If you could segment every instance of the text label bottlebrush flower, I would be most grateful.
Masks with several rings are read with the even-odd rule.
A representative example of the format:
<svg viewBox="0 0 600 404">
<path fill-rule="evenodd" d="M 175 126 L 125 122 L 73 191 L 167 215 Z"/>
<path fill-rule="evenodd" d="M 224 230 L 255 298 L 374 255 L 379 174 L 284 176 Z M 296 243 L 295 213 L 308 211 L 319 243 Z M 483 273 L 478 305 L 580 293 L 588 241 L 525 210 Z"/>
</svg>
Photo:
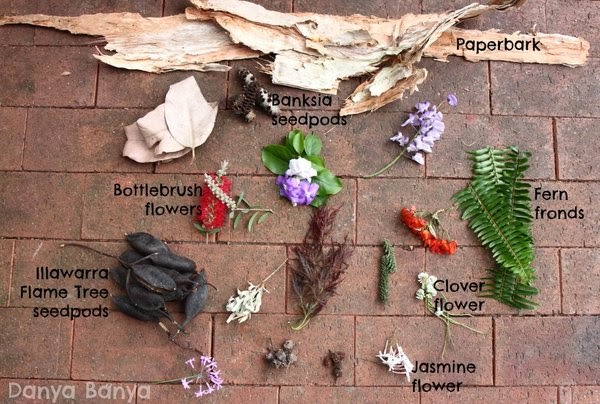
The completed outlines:
<svg viewBox="0 0 600 404">
<path fill-rule="evenodd" d="M 320 154 L 322 147 L 322 141 L 313 134 L 305 135 L 299 130 L 288 132 L 283 145 L 275 144 L 265 146 L 262 150 L 262 161 L 266 168 L 278 176 L 276 183 L 279 188 L 280 195 L 289 200 L 293 206 L 304 205 L 310 205 L 316 207 L 323 205 L 331 195 L 337 194 L 342 188 L 341 181 L 326 168 L 324 161 Z"/>
<path fill-rule="evenodd" d="M 396 142 L 403 148 L 399 155 L 388 164 L 379 170 L 366 177 L 373 177 L 379 175 L 391 168 L 406 152 L 411 159 L 419 164 L 423 165 L 425 162 L 423 153 L 431 153 L 435 142 L 440 139 L 445 129 L 442 112 L 438 110 L 439 106 L 433 105 L 428 101 L 416 103 L 414 112 L 409 114 L 409 118 L 402 123 L 400 127 L 412 126 L 417 132 L 410 136 L 399 131 L 389 139 Z M 458 104 L 458 100 L 454 94 L 449 94 L 446 100 L 450 106 L 454 107 Z"/>
</svg>

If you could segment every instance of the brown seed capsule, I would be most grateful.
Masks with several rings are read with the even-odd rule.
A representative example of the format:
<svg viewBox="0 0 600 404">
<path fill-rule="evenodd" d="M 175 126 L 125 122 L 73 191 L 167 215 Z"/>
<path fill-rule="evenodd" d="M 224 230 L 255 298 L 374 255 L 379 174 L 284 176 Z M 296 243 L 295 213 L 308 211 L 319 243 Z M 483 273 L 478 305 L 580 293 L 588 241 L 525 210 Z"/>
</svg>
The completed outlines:
<svg viewBox="0 0 600 404">
<path fill-rule="evenodd" d="M 170 252 L 166 244 L 159 239 L 148 233 L 142 232 L 127 234 L 126 238 L 130 245 L 137 251 L 145 255 L 155 253 L 166 253 Z"/>
</svg>

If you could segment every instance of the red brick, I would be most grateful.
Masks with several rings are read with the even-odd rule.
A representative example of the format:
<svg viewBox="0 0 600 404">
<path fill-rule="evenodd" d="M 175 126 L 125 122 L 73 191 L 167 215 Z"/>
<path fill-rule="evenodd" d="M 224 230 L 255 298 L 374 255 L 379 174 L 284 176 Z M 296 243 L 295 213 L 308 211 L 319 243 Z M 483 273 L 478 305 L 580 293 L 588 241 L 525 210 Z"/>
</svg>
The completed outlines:
<svg viewBox="0 0 600 404">
<path fill-rule="evenodd" d="M 12 26 L 0 26 L 0 42 L 4 45 L 29 45 L 33 44 L 35 28 L 28 26 L 16 25 Z M 4 16 L 15 15 L 32 14 L 37 12 L 38 2 L 33 2 L 29 0 L 0 0 L 0 15 Z"/>
<path fill-rule="evenodd" d="M 165 98 L 170 86 L 191 76 L 195 77 L 203 95 L 208 102 L 219 102 L 222 109 L 225 105 L 226 74 L 221 72 L 209 72 L 203 73 L 187 71 L 172 72 L 160 74 L 125 70 L 102 64 L 99 71 L 97 106 L 109 108 L 122 107 L 153 108 L 165 102 Z M 144 115 L 146 110 L 140 116 Z"/>
<path fill-rule="evenodd" d="M 457 107 L 452 108 L 445 104 L 439 109 L 444 113 L 488 114 L 490 110 L 489 103 L 489 85 L 487 64 L 467 62 L 457 57 L 449 57 L 449 63 L 440 62 L 425 58 L 419 63 L 417 67 L 427 69 L 428 73 L 427 79 L 419 86 L 419 91 L 400 101 L 395 102 L 381 109 L 381 111 L 411 111 L 417 102 L 428 101 L 435 105 L 445 102 L 448 94 L 452 93 L 456 95 L 459 102 Z M 401 119 L 406 119 L 407 115 L 403 113 Z"/>
<path fill-rule="evenodd" d="M 600 219 L 600 215 L 594 207 L 596 201 L 600 196 L 600 189 L 596 183 L 554 182 L 533 182 L 530 193 L 532 200 L 532 206 L 534 218 L 533 225 L 533 234 L 537 246 L 587 247 L 599 246 L 600 238 L 596 225 Z M 540 209 L 553 210 L 563 209 L 567 211 L 576 208 L 583 209 L 584 219 L 547 219 L 546 212 L 543 218 L 535 218 L 535 210 L 538 205 Z M 535 200 L 535 187 L 541 187 L 541 191 L 563 190 L 568 193 L 568 200 L 544 200 L 540 198 Z"/>
<path fill-rule="evenodd" d="M 526 172 L 526 178 L 555 179 L 554 154 L 551 119 L 547 118 L 510 117 L 474 115 L 445 114 L 445 120 L 446 129 L 441 139 L 435 144 L 432 154 L 427 155 L 427 177 L 455 177 L 470 178 L 472 174 L 472 162 L 468 157 L 467 151 L 480 149 L 489 146 L 497 148 L 503 148 L 515 145 L 525 151 L 531 151 L 533 154 L 530 160 L 530 167 Z"/>
<path fill-rule="evenodd" d="M 490 402 L 488 403 L 511 402 L 517 402 L 523 404 L 534 404 L 541 403 L 554 404 L 558 403 L 557 398 L 557 391 L 556 387 L 522 387 L 513 386 L 509 387 L 465 387 L 461 388 L 460 392 L 447 392 L 443 393 L 437 392 L 422 394 L 421 404 L 430 404 L 442 402 L 459 402 L 464 404 Z"/>
<path fill-rule="evenodd" d="M 6 379 L 0 381 L 0 396 L 10 398 L 8 402 L 17 404 L 21 403 L 25 404 L 30 403 L 36 398 L 34 402 L 74 403 L 81 402 L 91 402 L 91 400 L 120 400 L 121 403 L 134 403 L 136 399 L 138 386 L 131 384 L 94 381 L 50 380 L 18 379 Z M 146 388 L 140 390 L 142 397 Z"/>
<path fill-rule="evenodd" d="M 230 296 L 235 295 L 237 287 L 241 290 L 249 288 L 248 281 L 257 285 L 286 260 L 285 246 L 203 244 L 195 243 L 177 246 L 177 252 L 190 258 L 197 262 L 199 270 L 205 268 L 208 282 L 216 286 L 218 290 L 209 289 L 209 298 L 204 311 L 226 313 L 225 306 Z M 285 309 L 285 280 L 286 266 L 284 266 L 267 281 L 266 287 L 269 292 L 263 294 L 261 313 L 283 313 Z"/>
<path fill-rule="evenodd" d="M 409 386 L 414 379 L 420 379 L 421 383 L 438 382 L 462 382 L 466 385 L 492 385 L 493 362 L 492 351 L 492 326 L 491 319 L 481 317 L 457 320 L 486 334 L 478 334 L 457 325 L 450 326 L 455 348 L 449 345 L 446 349 L 445 356 L 440 358 L 444 341 L 445 325 L 441 320 L 432 316 L 424 317 L 376 317 L 366 316 L 356 318 L 356 355 L 358 362 L 356 369 L 356 386 L 388 385 Z M 384 350 L 387 339 L 392 339 L 393 344 L 399 343 L 412 363 L 450 363 L 454 362 L 466 364 L 473 363 L 476 368 L 474 373 L 426 373 L 418 372 L 411 374 L 411 382 L 407 381 L 405 376 L 388 372 L 387 366 L 382 364 L 376 356 L 379 352 Z"/>
<path fill-rule="evenodd" d="M 446 209 L 452 206 L 451 197 L 467 184 L 463 181 L 448 180 L 378 179 L 359 180 L 358 189 L 358 214 L 357 223 L 359 244 L 379 244 L 382 238 L 388 238 L 393 244 L 421 246 L 421 241 L 401 222 L 400 215 L 401 208 L 415 206 L 419 210 L 434 212 L 440 209 Z M 460 246 L 479 245 L 477 238 L 467 227 L 467 223 L 460 219 L 457 211 L 451 210 L 441 215 L 441 222 Z"/>
<path fill-rule="evenodd" d="M 136 231 L 147 231 L 166 241 L 175 240 L 203 240 L 193 225 L 193 215 L 169 214 L 159 215 L 146 215 L 145 203 L 154 203 L 155 209 L 159 206 L 171 205 L 176 206 L 197 206 L 199 197 L 191 196 L 176 197 L 144 196 L 133 197 L 114 196 L 114 184 L 120 184 L 121 188 L 132 187 L 136 184 L 146 184 L 150 187 L 164 185 L 169 187 L 178 185 L 194 187 L 201 179 L 197 176 L 166 175 L 124 174 L 99 174 L 97 175 L 88 175 L 86 189 L 84 197 L 84 218 L 82 232 L 83 238 L 100 239 L 122 239 L 123 234 Z"/>
<path fill-rule="evenodd" d="M 73 347 L 73 362 L 71 375 L 73 379 L 124 381 L 145 381 L 150 382 L 178 378 L 188 370 L 185 361 L 194 356 L 200 356 L 191 350 L 183 349 L 170 341 L 165 332 L 154 322 L 144 322 L 127 317 L 121 313 L 114 311 L 106 318 L 88 318 L 76 320 Z M 180 333 L 177 337 L 178 343 L 209 355 L 211 350 L 211 320 L 209 315 L 201 314 L 186 327 L 189 335 L 185 336 Z M 91 346 L 94 352 L 90 356 Z"/>
<path fill-rule="evenodd" d="M 6 61 L 0 67 L 0 74 L 4 79 L 3 85 L 0 89 L 0 104 L 8 106 L 34 106 L 77 107 L 90 106 L 94 104 L 97 63 L 91 56 L 92 48 L 86 47 L 14 47 L 8 46 L 0 48 L 0 60 Z M 69 75 L 62 74 L 70 71 Z"/>
<path fill-rule="evenodd" d="M 511 33 L 516 31 L 527 32 L 535 26 L 539 32 L 546 32 L 545 5 L 545 0 L 528 0 L 525 4 L 518 8 L 511 8 L 502 12 L 492 11 L 472 19 L 467 20 L 459 24 L 459 28 L 477 29 L 481 30 L 496 29 L 507 33 Z M 455 10 L 473 3 L 468 0 L 423 0 L 423 11 L 427 13 Z"/>
<path fill-rule="evenodd" d="M 105 13 L 126 12 L 138 13 L 147 17 L 159 17 L 162 12 L 162 0 L 96 0 L 81 2 L 66 2 L 62 0 L 46 0 L 38 3 L 37 13 L 52 15 L 77 16 L 87 14 Z M 35 35 L 35 45 L 78 45 L 83 44 L 98 43 L 97 38 L 90 36 L 72 35 L 67 32 L 43 28 L 36 28 Z"/>
<path fill-rule="evenodd" d="M 556 32 L 572 36 L 580 37 L 586 40 L 591 44 L 590 51 L 590 55 L 596 57 L 600 56 L 597 45 L 600 41 L 600 29 L 597 22 L 600 18 L 600 4 L 596 1 L 574 0 L 561 1 L 555 0 L 549 0 L 546 5 L 546 15 L 548 27 L 548 32 Z"/>
<path fill-rule="evenodd" d="M 25 109 L 15 108 L 0 108 L 0 148 L 3 152 L 0 162 L 0 169 L 5 170 L 20 170 L 22 164 L 24 141 L 24 137 L 27 113 Z"/>
<path fill-rule="evenodd" d="M 347 356 L 344 366 L 345 371 L 342 377 L 338 380 L 337 385 L 351 385 L 354 381 L 352 369 L 354 338 L 353 318 L 346 316 L 335 316 L 321 315 L 315 318 L 301 331 L 292 330 L 289 323 L 297 321 L 297 316 L 271 315 L 256 314 L 250 322 L 239 324 L 225 324 L 226 315 L 215 316 L 214 357 L 222 364 L 223 378 L 227 384 L 280 385 L 295 385 L 299 384 L 334 385 L 334 379 L 329 369 L 323 366 L 322 362 L 328 350 L 345 352 Z M 278 348 L 287 339 L 293 340 L 296 344 L 294 351 L 298 357 L 298 361 L 286 369 L 271 368 L 264 358 L 270 342 Z"/>
<path fill-rule="evenodd" d="M 560 394 L 559 398 L 561 404 L 593 404 L 597 403 L 600 399 L 600 388 L 596 386 L 562 386 L 559 388 Z"/>
<path fill-rule="evenodd" d="M 486 249 L 479 247 L 466 247 L 458 249 L 455 255 L 450 257 L 427 253 L 427 272 L 451 283 L 470 282 L 480 283 L 484 277 L 489 276 L 487 269 L 495 266 L 490 253 Z M 536 310 L 520 312 L 524 314 L 554 314 L 560 312 L 560 293 L 557 250 L 548 248 L 536 248 L 536 258 L 532 266 L 536 269 L 537 279 L 533 282 L 533 286 L 539 289 L 539 294 L 531 299 L 539 305 Z M 513 309 L 490 298 L 483 298 L 477 297 L 482 293 L 469 291 L 462 291 L 457 292 L 443 291 L 447 301 L 469 302 L 467 301 L 483 302 L 482 311 L 462 311 L 473 315 L 482 314 L 516 314 L 517 310 Z M 416 283 L 416 273 L 414 277 Z"/>
<path fill-rule="evenodd" d="M 396 18 L 408 13 L 418 14 L 420 11 L 419 1 L 411 0 L 399 2 L 395 2 L 390 0 L 382 0 L 366 3 L 356 0 L 337 0 L 325 3 L 326 4 L 312 0 L 296 0 L 294 3 L 294 12 L 311 12 L 338 15 L 350 15 L 359 13 L 363 15 L 385 18 Z"/>
<path fill-rule="evenodd" d="M 597 95 L 600 91 L 600 83 L 593 78 L 600 76 L 600 61 L 595 59 L 589 59 L 586 65 L 582 67 L 572 68 L 561 66 L 509 63 L 505 62 L 491 62 L 492 82 L 492 109 L 494 114 L 507 115 L 551 116 L 574 117 L 589 117 L 598 116 L 597 104 L 592 101 L 597 99 Z"/>
<path fill-rule="evenodd" d="M 93 278 L 91 272 L 86 279 L 71 278 L 51 279 L 37 279 L 36 267 L 60 268 L 65 270 L 86 269 L 108 269 L 119 265 L 115 259 L 103 256 L 88 250 L 67 246 L 61 249 L 59 241 L 33 240 L 17 240 L 15 250 L 14 271 L 12 282 L 10 305 L 16 307 L 53 307 L 62 308 L 68 306 L 75 308 L 85 308 L 110 307 L 110 298 L 104 298 L 78 297 L 77 285 L 84 288 L 106 289 L 113 293 L 120 294 L 119 290 L 111 279 L 103 279 L 98 271 Z M 65 288 L 69 296 L 65 298 L 29 298 L 27 294 L 21 296 L 21 286 L 30 286 L 34 288 Z M 91 247 L 107 253 L 118 255 L 126 248 L 124 243 L 84 243 Z"/>
<path fill-rule="evenodd" d="M 600 169 L 595 152 L 598 148 L 597 143 L 597 134 L 600 130 L 600 119 L 557 119 L 556 123 L 557 131 L 557 145 L 559 169 L 559 176 L 561 179 L 578 180 L 598 180 Z"/>
<path fill-rule="evenodd" d="M 82 205 L 83 176 L 79 175 L 53 174 L 49 173 L 0 173 L 0 198 L 3 202 L 0 206 L 0 215 L 4 218 L 0 225 L 0 235 L 12 237 L 39 237 L 78 238 L 80 234 Z"/>
<path fill-rule="evenodd" d="M 590 248 L 588 249 L 561 249 L 562 281 L 563 313 L 568 314 L 600 314 L 600 300 L 596 297 L 600 286 L 600 250 Z"/>
<path fill-rule="evenodd" d="M 500 386 L 523 385 L 552 385 L 591 384 L 596 383 L 600 368 L 597 358 L 600 353 L 596 338 L 600 330 L 600 320 L 596 317 L 580 317 L 544 317 L 532 318 L 502 317 L 495 319 L 495 357 L 496 363 L 495 384 Z"/>
<path fill-rule="evenodd" d="M 171 162 L 157 165 L 157 172 L 188 173 L 202 174 L 217 171 L 220 167 L 222 161 L 226 160 L 230 162 L 228 171 L 229 175 L 238 174 L 270 174 L 261 161 L 261 151 L 263 147 L 269 144 L 281 143 L 289 131 L 289 128 L 283 128 L 271 125 L 271 121 L 265 116 L 258 116 L 254 122 L 248 124 L 239 116 L 228 110 L 219 110 L 214 128 L 207 142 L 195 149 L 195 159 L 192 163 L 191 154 Z"/>
<path fill-rule="evenodd" d="M 222 389 L 207 396 L 201 398 L 202 402 L 211 403 L 221 403 L 225 402 L 233 404 L 258 403 L 273 403 L 278 401 L 278 387 L 242 386 L 223 386 Z M 155 403 L 159 404 L 166 403 L 191 403 L 200 400 L 194 396 L 195 389 L 192 385 L 190 390 L 183 391 L 182 386 L 167 386 L 163 385 L 157 386 L 152 385 L 150 399 L 146 400 L 139 400 L 138 402 L 150 404 Z"/>
<path fill-rule="evenodd" d="M 31 109 L 28 120 L 24 164 L 24 169 L 43 171 L 79 171 L 90 172 L 115 171 L 119 172 L 136 171 L 149 172 L 153 169 L 151 164 L 142 165 L 121 156 L 126 137 L 123 128 L 139 119 L 140 111 L 122 110 Z"/>
<path fill-rule="evenodd" d="M 9 297 L 10 292 L 9 292 L 12 273 L 13 263 L 14 242 L 11 240 L 0 240 L 0 288 L 0 306 L 4 307 L 8 305 Z"/>
<path fill-rule="evenodd" d="M 231 242 L 286 243 L 297 243 L 301 242 L 308 228 L 311 213 L 314 208 L 307 206 L 301 206 L 293 207 L 287 199 L 279 197 L 278 188 L 275 183 L 277 177 L 273 175 L 267 178 L 249 177 L 242 177 L 234 178 L 233 194 L 237 195 L 244 190 L 247 199 L 254 205 L 272 209 L 275 212 L 262 223 L 255 226 L 252 234 L 246 231 L 244 225 L 246 218 L 238 229 L 229 232 L 223 231 L 219 234 L 219 240 Z M 353 239 L 355 225 L 354 204 L 356 188 L 355 183 L 352 179 L 342 179 L 343 187 L 342 191 L 329 199 L 328 204 L 333 207 L 342 206 L 336 220 L 332 237 L 336 240 L 341 240 L 348 234 L 349 240 Z"/>
<path fill-rule="evenodd" d="M 346 403 L 350 402 L 357 403 L 399 402 L 406 403 L 419 403 L 419 395 L 411 392 L 408 388 L 394 387 L 321 387 L 305 386 L 307 387 L 295 386 L 292 387 L 282 386 L 280 396 L 280 403 L 284 404 L 288 403 L 309 402 Z"/>
<path fill-rule="evenodd" d="M 1 308 L 0 313 L 1 322 L 3 326 L 0 332 L 0 337 L 3 342 L 0 347 L 0 354 L 3 359 L 0 365 L 0 377 L 7 378 L 65 378 L 69 376 L 72 326 L 69 320 L 62 318 L 34 318 L 30 309 L 8 308 Z"/>
<path fill-rule="evenodd" d="M 395 246 L 395 253 L 398 265 L 397 271 L 389 276 L 389 302 L 385 305 L 380 302 L 378 298 L 379 273 L 380 259 L 382 252 L 381 247 L 357 247 L 354 251 L 350 264 L 343 281 L 337 289 L 337 295 L 332 297 L 324 308 L 322 313 L 335 314 L 380 315 L 416 315 L 422 313 L 422 308 L 415 299 L 411 289 L 415 292 L 418 287 L 416 275 L 424 270 L 424 255 L 423 250 L 408 251 L 399 246 Z M 288 308 L 288 312 L 293 313 L 299 312 L 297 305 L 298 301 L 291 285 L 291 272 L 290 272 Z M 290 251 L 290 257 L 295 259 L 295 254 Z"/>
</svg>

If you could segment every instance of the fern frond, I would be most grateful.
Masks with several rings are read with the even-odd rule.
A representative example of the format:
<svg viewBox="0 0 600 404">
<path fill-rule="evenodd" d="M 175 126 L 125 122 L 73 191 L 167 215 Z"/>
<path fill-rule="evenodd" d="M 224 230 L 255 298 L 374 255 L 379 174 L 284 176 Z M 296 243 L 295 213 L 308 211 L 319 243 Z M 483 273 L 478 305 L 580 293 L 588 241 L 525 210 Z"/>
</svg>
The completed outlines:
<svg viewBox="0 0 600 404">
<path fill-rule="evenodd" d="M 490 276 L 482 279 L 487 282 L 485 282 L 483 293 L 480 297 L 493 298 L 500 302 L 519 309 L 535 309 L 538 305 L 529 299 L 530 297 L 538 294 L 538 290 L 534 287 L 521 283 L 516 276 L 506 269 L 489 269 Z"/>
<path fill-rule="evenodd" d="M 538 290 L 529 286 L 533 279 L 535 270 L 531 266 L 534 259 L 533 239 L 531 229 L 532 224 L 531 203 L 528 184 L 522 181 L 531 154 L 522 152 L 515 147 L 500 149 L 486 148 L 469 152 L 473 165 L 473 178 L 466 188 L 455 194 L 453 198 L 462 212 L 462 219 L 469 221 L 469 226 L 475 233 L 485 247 L 489 248 L 494 259 L 499 266 L 498 270 L 503 276 L 494 276 L 489 278 L 491 284 L 487 295 L 512 306 L 523 308 L 531 308 L 533 303 L 527 299 L 523 300 L 522 296 Z"/>
</svg>

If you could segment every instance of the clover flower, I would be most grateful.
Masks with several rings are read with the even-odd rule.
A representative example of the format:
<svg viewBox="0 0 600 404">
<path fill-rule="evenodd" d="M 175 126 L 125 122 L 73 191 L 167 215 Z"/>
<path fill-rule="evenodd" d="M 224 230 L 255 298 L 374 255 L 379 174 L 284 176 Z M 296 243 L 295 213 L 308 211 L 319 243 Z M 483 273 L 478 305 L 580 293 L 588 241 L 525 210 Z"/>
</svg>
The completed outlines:
<svg viewBox="0 0 600 404">
<path fill-rule="evenodd" d="M 410 383 L 410 374 L 414 368 L 414 366 L 410 360 L 404 352 L 399 344 L 396 344 L 396 351 L 391 346 L 388 351 L 388 342 L 386 339 L 386 344 L 383 352 L 380 351 L 376 357 L 380 359 L 383 364 L 388 366 L 388 371 L 393 373 L 400 374 L 405 374 Z"/>
<path fill-rule="evenodd" d="M 417 277 L 418 281 L 421 286 L 417 291 L 415 297 L 419 300 L 423 301 L 424 307 L 426 312 L 429 312 L 444 322 L 445 326 L 445 338 L 441 356 L 444 357 L 445 350 L 449 341 L 451 345 L 454 345 L 450 330 L 450 324 L 459 325 L 477 333 L 482 334 L 482 332 L 457 321 L 452 318 L 455 317 L 473 317 L 469 314 L 453 314 L 443 309 L 446 299 L 442 292 L 440 298 L 433 299 L 438 293 L 434 286 L 438 278 L 425 272 L 420 272 Z"/>
<path fill-rule="evenodd" d="M 293 177 L 311 182 L 311 178 L 317 176 L 317 171 L 312 167 L 312 163 L 308 160 L 304 158 L 300 157 L 295 159 L 291 159 L 289 162 L 288 169 L 284 174 L 289 177 Z"/>
<path fill-rule="evenodd" d="M 281 175 L 277 177 L 276 183 L 280 188 L 280 195 L 285 197 L 291 202 L 293 206 L 304 205 L 310 205 L 316 196 L 319 186 L 318 184 L 312 183 L 305 179 L 300 179 L 295 177 L 291 177 L 286 174 L 285 177 Z"/>
</svg>

